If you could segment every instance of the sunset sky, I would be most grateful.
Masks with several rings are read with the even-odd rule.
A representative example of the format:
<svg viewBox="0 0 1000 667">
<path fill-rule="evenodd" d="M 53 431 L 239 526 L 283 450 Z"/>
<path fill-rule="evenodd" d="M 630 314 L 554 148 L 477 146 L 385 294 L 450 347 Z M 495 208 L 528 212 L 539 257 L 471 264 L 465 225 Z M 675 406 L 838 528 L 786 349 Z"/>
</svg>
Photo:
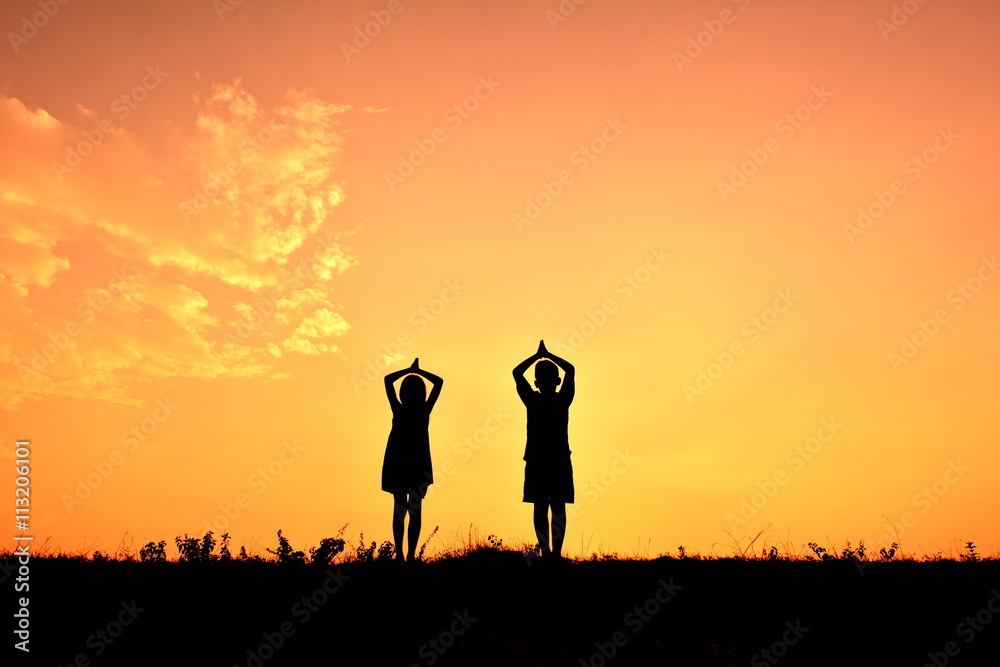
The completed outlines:
<svg viewBox="0 0 1000 667">
<path fill-rule="evenodd" d="M 0 304 L 1 457 L 13 468 L 15 439 L 31 440 L 31 535 L 70 552 L 158 540 L 212 529 L 243 545 L 273 548 L 277 529 L 301 549 L 347 525 L 347 538 L 390 539 L 391 497 L 378 487 L 391 416 L 380 378 L 414 359 L 446 381 L 429 426 L 436 481 L 424 506 L 425 535 L 441 526 L 429 549 L 447 548 L 472 528 L 514 545 L 533 540 L 529 505 L 521 503 L 525 418 L 510 372 L 543 340 L 578 368 L 569 428 L 577 494 L 565 543 L 568 554 L 691 552 L 721 555 L 754 537 L 801 553 L 805 544 L 900 543 L 909 554 L 955 553 L 970 539 L 988 554 L 1000 551 L 999 436 L 1000 237 L 996 158 L 1000 150 L 1000 6 L 992 0 L 894 3 L 887 0 L 735 0 L 650 2 L 281 2 L 210 0 L 158 3 L 11 0 L 0 7 Z M 1 502 L 13 514 L 13 483 Z"/>
</svg>

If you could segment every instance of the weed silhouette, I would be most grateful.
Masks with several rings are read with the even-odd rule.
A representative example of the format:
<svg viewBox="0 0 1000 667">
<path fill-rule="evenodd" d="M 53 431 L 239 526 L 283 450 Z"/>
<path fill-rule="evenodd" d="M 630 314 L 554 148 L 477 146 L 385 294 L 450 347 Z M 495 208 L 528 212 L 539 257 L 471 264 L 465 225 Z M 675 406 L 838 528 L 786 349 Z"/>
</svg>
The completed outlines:
<svg viewBox="0 0 1000 667">
<path fill-rule="evenodd" d="M 970 541 L 966 543 L 965 549 L 965 553 L 960 554 L 960 558 L 962 562 L 980 562 L 980 557 L 976 550 L 974 543 Z"/>
<path fill-rule="evenodd" d="M 284 564 L 301 564 L 305 563 L 305 553 L 302 551 L 294 550 L 287 539 L 282 534 L 280 528 L 277 532 L 278 542 L 278 548 L 274 550 L 268 549 L 268 552 L 274 554 L 277 558 L 279 563 Z"/>
<path fill-rule="evenodd" d="M 166 542 L 162 540 L 156 543 L 149 541 L 140 551 L 140 562 L 164 562 L 167 560 L 166 553 Z"/>
</svg>

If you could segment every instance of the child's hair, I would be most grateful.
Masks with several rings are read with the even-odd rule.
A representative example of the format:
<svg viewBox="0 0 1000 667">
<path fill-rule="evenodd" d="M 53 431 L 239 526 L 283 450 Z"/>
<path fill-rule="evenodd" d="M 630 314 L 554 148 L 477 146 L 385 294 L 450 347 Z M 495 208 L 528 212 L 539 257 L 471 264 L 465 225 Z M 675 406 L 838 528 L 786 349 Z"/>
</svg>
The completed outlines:
<svg viewBox="0 0 1000 667">
<path fill-rule="evenodd" d="M 550 360 L 546 359 L 542 359 L 536 363 L 534 369 L 535 381 L 548 381 L 559 378 L 558 366 Z"/>
<path fill-rule="evenodd" d="M 423 380 L 419 376 L 411 374 L 404 377 L 401 383 L 399 392 L 400 398 L 400 402 L 404 404 L 417 404 L 426 402 L 426 387 Z"/>
</svg>

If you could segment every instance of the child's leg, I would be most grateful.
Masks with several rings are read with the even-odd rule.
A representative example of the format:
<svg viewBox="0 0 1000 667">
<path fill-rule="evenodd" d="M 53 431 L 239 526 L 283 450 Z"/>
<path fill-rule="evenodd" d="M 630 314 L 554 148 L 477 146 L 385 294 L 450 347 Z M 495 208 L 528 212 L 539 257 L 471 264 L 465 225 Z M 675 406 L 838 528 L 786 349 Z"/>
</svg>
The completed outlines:
<svg viewBox="0 0 1000 667">
<path fill-rule="evenodd" d="M 564 538 L 567 519 L 566 514 L 565 503 L 556 503 L 551 503 L 552 513 L 552 530 L 553 552 L 557 557 L 561 557 L 561 552 Z"/>
<path fill-rule="evenodd" d="M 410 493 L 408 506 L 410 515 L 408 534 L 408 543 L 407 560 L 412 561 L 415 559 L 415 554 L 421 529 L 422 497 L 416 493 Z"/>
<path fill-rule="evenodd" d="M 402 561 L 403 555 L 403 544 L 404 520 L 407 509 L 405 493 L 393 493 L 394 505 L 392 523 L 392 530 L 395 548 L 395 558 Z"/>
<path fill-rule="evenodd" d="M 550 555 L 548 508 L 548 502 L 536 502 L 534 505 L 533 519 L 536 536 L 543 556 Z"/>
</svg>

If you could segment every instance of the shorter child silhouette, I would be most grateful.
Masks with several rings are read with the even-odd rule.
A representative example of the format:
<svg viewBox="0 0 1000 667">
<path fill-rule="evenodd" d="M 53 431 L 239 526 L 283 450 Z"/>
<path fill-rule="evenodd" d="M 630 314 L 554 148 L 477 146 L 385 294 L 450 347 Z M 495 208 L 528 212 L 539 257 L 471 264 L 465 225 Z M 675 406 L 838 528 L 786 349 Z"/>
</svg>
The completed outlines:
<svg viewBox="0 0 1000 667">
<path fill-rule="evenodd" d="M 409 368 L 388 374 L 384 379 L 385 388 L 392 412 L 392 425 L 385 451 L 381 480 L 381 489 L 392 494 L 394 502 L 392 525 L 396 560 L 403 560 L 403 537 L 405 516 L 409 513 L 408 546 L 406 559 L 413 562 L 421 528 L 422 502 L 428 487 L 433 481 L 428 432 L 430 414 L 439 396 L 443 382 L 441 378 L 418 367 L 416 358 Z M 404 376 L 397 399 L 394 382 Z M 431 382 L 432 388 L 428 397 L 425 384 L 421 377 Z"/>
<path fill-rule="evenodd" d="M 573 474 L 568 439 L 569 407 L 575 395 L 575 369 L 573 365 L 548 351 L 542 340 L 536 353 L 518 365 L 513 371 L 517 392 L 527 409 L 527 438 L 524 456 L 525 470 L 523 501 L 534 504 L 533 520 L 536 535 L 543 557 L 553 554 L 559 559 L 565 534 L 566 516 L 565 504 L 574 502 Z M 536 391 L 532 389 L 523 375 L 533 363 Z M 551 507 L 551 550 L 550 545 L 548 515 Z M 560 380 L 559 369 L 563 370 L 564 378 Z"/>
</svg>

